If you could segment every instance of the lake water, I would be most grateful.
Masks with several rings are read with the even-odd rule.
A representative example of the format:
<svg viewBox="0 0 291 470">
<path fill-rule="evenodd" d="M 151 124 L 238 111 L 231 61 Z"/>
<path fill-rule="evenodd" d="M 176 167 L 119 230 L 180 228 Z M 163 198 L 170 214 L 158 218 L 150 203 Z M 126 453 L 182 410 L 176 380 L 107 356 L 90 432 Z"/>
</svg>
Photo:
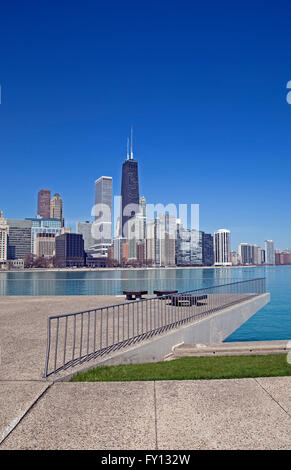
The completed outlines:
<svg viewBox="0 0 291 470">
<path fill-rule="evenodd" d="M 260 277 L 266 277 L 266 290 L 271 293 L 271 302 L 257 313 L 229 337 L 226 341 L 285 340 L 291 339 L 291 267 L 264 267 L 260 268 L 229 268 L 213 269 L 209 268 L 193 269 L 160 269 L 99 271 L 25 272 L 0 272 L 0 295 L 92 295 L 105 294 L 121 295 L 123 290 L 147 290 L 150 294 L 156 289 L 163 289 L 184 291 Z"/>
</svg>

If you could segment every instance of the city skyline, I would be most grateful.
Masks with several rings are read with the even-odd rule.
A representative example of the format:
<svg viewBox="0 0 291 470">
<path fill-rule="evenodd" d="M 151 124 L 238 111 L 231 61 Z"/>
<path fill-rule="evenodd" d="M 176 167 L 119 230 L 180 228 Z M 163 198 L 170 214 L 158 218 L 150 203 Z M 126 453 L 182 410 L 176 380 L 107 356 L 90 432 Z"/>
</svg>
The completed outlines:
<svg viewBox="0 0 291 470">
<path fill-rule="evenodd" d="M 218 229 L 213 236 L 197 229 L 189 229 L 189 225 L 185 225 L 175 216 L 165 213 L 156 213 L 153 220 L 147 216 L 147 208 L 146 199 L 143 195 L 139 200 L 138 207 L 135 207 L 135 214 L 127 221 L 131 235 L 127 237 L 128 249 L 128 261 L 140 260 L 143 264 L 144 261 L 152 261 L 152 254 L 148 259 L 148 251 L 153 249 L 154 257 L 158 256 L 158 265 L 181 265 L 186 264 L 203 266 L 208 265 L 224 266 L 239 265 L 263 265 L 288 264 L 290 260 L 290 249 L 277 249 L 273 240 L 264 240 L 264 249 L 255 244 L 240 242 L 236 253 L 231 244 L 230 230 L 226 229 Z M 62 213 L 62 198 L 57 192 L 50 201 L 51 190 L 43 189 L 38 192 L 37 217 L 14 220 L 3 218 L 3 211 L 0 211 L 2 247 L 11 257 L 11 243 L 7 246 L 5 240 L 6 228 L 16 227 L 19 234 L 26 224 L 30 224 L 31 251 L 23 250 L 38 256 L 53 257 L 54 247 L 54 238 L 62 233 L 70 233 L 71 229 L 64 227 Z M 114 241 L 120 242 L 120 231 L 113 240 L 112 229 L 106 232 L 111 232 L 112 236 L 109 241 L 104 239 L 104 223 L 111 226 L 114 216 L 112 212 L 112 177 L 101 176 L 95 182 L 95 203 L 93 212 L 94 222 L 77 222 L 76 227 L 76 232 L 81 235 L 89 256 L 108 258 L 118 253 L 117 259 L 121 261 L 121 244 L 118 250 Z M 45 210 L 48 211 L 51 202 L 56 199 L 57 205 L 50 209 L 50 215 L 53 217 L 56 209 L 59 217 L 55 218 L 42 217 L 39 213 L 40 200 L 45 193 Z M 121 185 L 121 191 L 128 200 L 127 192 L 138 189 L 138 180 L 132 188 Z M 148 233 L 158 221 L 158 231 L 155 229 L 149 238 Z M 170 247 L 169 242 L 175 238 L 176 247 Z M 166 234 L 159 240 L 158 232 Z M 104 205 L 109 209 L 110 215 L 104 209 Z M 150 247 L 151 242 L 158 245 Z M 113 250 L 109 256 L 109 247 Z M 134 155 L 131 151 L 131 161 Z M 128 153 L 126 161 L 130 160 Z M 190 243 L 187 248 L 187 239 Z M 138 174 L 133 174 L 135 179 Z M 96 240 L 96 229 L 98 233 Z"/>
<path fill-rule="evenodd" d="M 8 4 L 1 11 L 4 26 L 0 33 L 5 48 L 2 52 L 0 123 L 1 129 L 0 150 L 4 177 L 1 186 L 1 208 L 14 220 L 26 214 L 34 216 L 34 196 L 40 188 L 51 188 L 52 192 L 60 191 L 65 202 L 66 224 L 74 228 L 76 221 L 88 220 L 93 198 L 92 182 L 100 175 L 111 175 L 113 179 L 113 194 L 120 194 L 120 164 L 123 160 L 128 130 L 133 124 L 135 135 L 135 148 L 141 170 L 140 194 L 148 195 L 148 202 L 200 203 L 200 220 L 203 230 L 212 233 L 220 227 L 229 227 L 235 247 L 243 240 L 260 245 L 267 239 L 274 239 L 281 250 L 290 245 L 291 221 L 288 216 L 290 205 L 289 183 L 291 106 L 287 101 L 287 85 L 290 80 L 289 24 L 288 16 L 291 6 L 284 4 L 282 11 L 278 6 L 266 5 L 262 8 L 259 2 L 246 3 L 241 12 L 229 2 L 200 6 L 187 2 L 182 6 L 173 1 L 168 2 L 166 14 L 161 5 L 148 4 L 145 16 L 136 5 L 114 4 L 115 15 L 106 5 L 98 6 L 89 1 L 82 7 L 75 6 L 70 9 L 71 21 L 67 21 L 67 10 L 64 5 L 58 5 L 58 15 L 53 7 L 46 11 L 45 22 L 39 3 L 32 1 L 32 9 L 18 4 L 19 21 L 15 19 L 15 10 Z M 16 75 L 11 56 L 20 67 Z M 58 34 L 62 34 L 61 48 Z M 213 48 L 213 36 L 217 42 Z"/>
<path fill-rule="evenodd" d="M 95 182 L 94 197 L 95 199 L 91 209 L 91 216 L 87 218 L 88 220 L 82 219 L 66 226 L 70 231 L 79 233 L 77 228 L 79 224 L 83 224 L 90 223 L 91 227 L 94 222 L 96 223 L 95 209 L 98 198 L 96 195 L 96 182 L 110 180 L 110 190 L 112 194 L 112 176 L 105 177 L 101 175 Z M 240 245 L 247 245 L 250 247 L 257 246 L 260 248 L 266 244 L 266 239 L 258 244 L 251 241 L 239 241 L 238 245 L 230 241 L 230 250 L 236 252 L 240 255 Z M 54 216 L 52 209 L 51 204 L 55 197 L 57 197 L 57 201 L 61 200 L 61 207 L 57 209 L 59 216 L 55 218 L 60 219 L 62 227 L 64 223 L 63 214 L 63 202 L 61 196 L 56 192 L 52 198 L 48 200 L 49 206 L 46 210 L 50 211 L 50 217 Z M 16 220 L 37 220 L 37 218 L 49 220 L 45 217 L 40 216 L 39 211 L 39 197 L 42 192 L 50 193 L 48 194 L 51 195 L 52 191 L 47 189 L 38 190 L 37 209 L 35 217 L 26 217 L 26 216 L 15 219 Z M 113 212 L 110 221 L 108 220 L 109 225 L 112 226 L 111 232 L 112 234 L 112 239 L 115 237 L 113 223 L 114 221 Z M 273 249 L 282 252 L 289 249 L 287 246 L 279 248 L 277 243 Z M 225 230 L 231 232 L 231 230 L 225 229 L 215 229 L 213 235 L 217 232 Z M 115 211 L 111 202 L 108 206 L 111 211 Z M 13 218 L 5 216 L 6 219 L 11 219 Z M 113 200 L 115 196 L 111 195 L 111 199 Z M 205 233 L 206 232 L 203 228 L 201 232 Z M 108 192 L 106 199 L 108 204 Z M 99 195 L 99 203 L 102 199 Z M 123 164 L 128 160 L 131 160 L 127 158 Z M 138 200 L 144 199 L 144 196 Z M 117 197 L 121 197 L 118 194 Z M 2 214 L 4 212 L 2 208 Z M 137 163 L 136 160 L 133 161 Z M 145 206 L 147 205 L 145 201 Z"/>
<path fill-rule="evenodd" d="M 51 189 L 42 189 L 38 191 L 37 202 L 37 217 L 20 220 L 5 219 L 1 210 L 1 267 L 11 266 L 11 260 L 24 262 L 27 267 L 35 265 L 39 267 L 73 265 L 98 267 L 115 266 L 220 266 L 289 264 L 291 252 L 287 250 L 282 251 L 275 248 L 274 240 L 264 240 L 264 250 L 259 245 L 240 242 L 237 253 L 231 245 L 231 232 L 227 229 L 217 229 L 213 235 L 200 230 L 199 223 L 199 208 L 192 204 L 189 210 L 187 204 L 177 205 L 147 204 L 145 196 L 139 197 L 138 161 L 133 158 L 133 131 L 131 128 L 131 137 L 130 154 L 128 140 L 126 160 L 122 163 L 121 194 L 118 198 L 119 203 L 118 214 L 120 227 L 112 227 L 112 221 L 118 220 L 112 210 L 116 210 L 116 202 L 112 192 L 112 176 L 100 176 L 94 183 L 94 203 L 91 214 L 95 221 L 76 222 L 76 234 L 64 225 L 63 210 L 63 200 L 58 192 L 51 199 Z M 22 242 L 23 236 L 27 242 Z"/>
<path fill-rule="evenodd" d="M 55 266 L 97 266 L 101 267 L 122 265 L 143 266 L 220 266 L 289 264 L 291 251 L 277 249 L 273 240 L 264 240 L 264 249 L 256 244 L 240 242 L 236 253 L 231 242 L 231 233 L 229 229 L 217 229 L 213 235 L 200 230 L 199 223 L 199 206 L 191 204 L 190 211 L 187 204 L 147 204 L 145 196 L 140 197 L 139 187 L 138 162 L 133 156 L 133 129 L 131 127 L 130 153 L 128 138 L 126 160 L 122 163 L 121 194 L 118 199 L 119 230 L 113 223 L 117 218 L 112 209 L 116 210 L 116 202 L 112 192 L 112 176 L 99 176 L 94 183 L 94 204 L 90 213 L 94 221 L 77 221 L 76 226 L 76 233 L 71 233 L 71 229 L 64 226 L 63 199 L 58 192 L 51 198 L 51 189 L 39 189 L 37 197 L 37 217 L 17 220 L 1 218 L 1 267 L 10 266 L 12 260 L 25 262 L 26 266 L 36 265 L 46 267 L 51 263 Z M 115 238 L 112 231 L 116 232 Z"/>
<path fill-rule="evenodd" d="M 89 211 L 87 207 L 87 212 L 91 212 L 90 216 L 79 219 L 76 218 L 73 222 L 66 224 L 69 229 L 74 232 L 77 231 L 77 227 L 79 223 L 84 223 L 89 222 L 92 224 L 96 218 L 94 210 L 97 201 L 96 196 L 96 183 L 104 179 L 106 180 L 110 180 L 112 199 L 114 199 L 112 192 L 113 180 L 112 176 L 105 177 L 100 175 L 95 181 L 94 198 L 94 203 L 91 207 L 91 211 Z M 41 217 L 39 213 L 40 196 L 44 193 L 50 195 L 47 198 L 48 207 L 46 207 L 46 211 L 52 216 L 53 214 L 51 205 L 54 199 L 57 197 L 57 201 L 61 200 L 61 206 L 58 210 L 59 216 L 56 218 L 60 218 L 63 226 L 64 221 L 63 216 L 63 201 L 59 193 L 55 193 L 53 197 L 50 199 L 52 192 L 50 189 L 42 189 L 38 191 L 37 208 L 35 217 Z M 230 249 L 238 252 L 239 255 L 239 245 L 246 244 L 252 246 L 263 246 L 266 240 L 266 237 L 257 244 L 250 240 L 242 242 L 242 238 L 239 238 L 240 242 L 236 243 L 231 242 Z M 124 164 L 132 160 L 137 166 L 137 161 L 133 159 L 132 145 L 131 147 L 131 153 L 127 152 L 127 157 L 125 161 L 123 161 L 121 174 L 124 175 Z M 110 225 L 112 225 L 112 237 L 113 239 L 115 229 L 113 226 L 114 218 L 112 213 Z M 287 249 L 288 245 L 278 247 L 277 241 L 275 248 L 283 252 L 283 251 Z M 137 194 L 139 194 L 139 181 L 136 173 L 137 181 L 135 184 L 137 188 Z M 28 219 L 32 217 L 23 216 L 15 219 L 21 220 Z M 110 210 L 114 210 L 113 203 L 109 204 Z M 221 229 L 216 228 L 212 233 L 214 234 Z M 205 233 L 206 231 L 202 226 L 201 230 Z M 12 219 L 12 217 L 5 216 L 7 218 Z M 5 211 L 2 207 L 2 212 L 6 212 Z M 120 197 L 118 193 L 116 197 Z M 122 191 L 122 184 L 121 185 L 121 193 Z M 120 179 L 122 181 L 122 175 Z"/>
<path fill-rule="evenodd" d="M 36 217 L 40 216 L 40 204 L 47 205 L 44 209 L 43 217 L 44 216 L 49 213 L 52 217 L 52 203 L 57 196 L 61 201 L 61 209 L 59 209 L 59 213 L 61 213 L 61 219 L 63 216 L 62 199 L 58 193 L 54 193 L 51 189 L 38 189 L 38 195 Z M 132 138 L 133 131 L 131 127 L 131 136 L 130 153 L 129 150 L 129 139 L 127 139 L 127 155 L 125 160 L 123 159 L 122 169 L 119 182 L 114 182 L 113 176 L 109 176 L 112 182 L 112 187 L 117 187 L 121 180 L 121 186 L 124 173 L 124 169 L 127 164 L 136 164 L 137 194 L 140 194 L 139 187 L 139 182 L 137 166 L 137 162 L 133 157 L 133 147 Z M 80 218 L 76 217 L 67 221 L 66 225 L 70 230 L 75 231 L 76 225 L 80 222 L 84 222 L 90 219 L 92 223 L 94 220 L 94 216 L 92 216 L 92 210 L 94 213 L 94 204 L 89 208 L 85 209 L 87 216 L 81 217 Z M 247 229 L 247 227 L 236 227 L 230 230 L 233 239 L 233 233 L 236 242 L 230 246 L 232 250 L 234 246 L 238 247 L 241 243 L 242 238 L 240 235 L 241 231 L 243 234 Z M 253 238 L 245 243 L 252 245 L 263 245 L 265 241 L 265 237 L 259 239 L 254 233 Z M 287 238 L 287 245 L 279 247 L 281 251 L 285 250 L 291 243 L 289 243 Z M 203 229 L 204 232 L 210 232 L 214 234 L 218 230 L 216 226 L 213 231 Z M 46 200 L 42 204 L 41 199 L 44 192 Z M 166 205 L 176 204 L 175 203 L 167 201 L 163 204 Z M 96 188 L 94 191 L 93 198 L 95 198 L 95 205 L 96 203 Z M 14 219 L 28 218 L 27 217 L 14 217 Z M 154 200 L 153 204 L 162 204 L 164 203 L 158 203 Z M 233 225 L 229 222 L 227 225 L 229 227 Z M 108 177 L 101 177 L 100 175 L 98 179 Z M 206 220 L 206 226 L 210 226 L 209 225 Z M 278 243 L 275 247 L 278 248 Z M 117 196 L 119 196 L 117 191 Z"/>
</svg>

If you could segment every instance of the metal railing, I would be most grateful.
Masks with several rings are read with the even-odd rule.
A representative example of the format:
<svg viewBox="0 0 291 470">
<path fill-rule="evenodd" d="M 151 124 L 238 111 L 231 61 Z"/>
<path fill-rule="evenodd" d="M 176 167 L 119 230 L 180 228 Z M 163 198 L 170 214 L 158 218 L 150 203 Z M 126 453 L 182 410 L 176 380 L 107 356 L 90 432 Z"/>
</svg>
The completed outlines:
<svg viewBox="0 0 291 470">
<path fill-rule="evenodd" d="M 265 277 L 192 290 L 176 294 L 170 294 L 159 297 L 150 297 L 97 308 L 79 312 L 50 316 L 48 320 L 47 333 L 47 348 L 44 375 L 46 377 L 96 358 L 101 357 L 120 349 L 161 334 L 169 330 L 211 314 L 227 307 L 241 302 L 265 292 Z"/>
</svg>

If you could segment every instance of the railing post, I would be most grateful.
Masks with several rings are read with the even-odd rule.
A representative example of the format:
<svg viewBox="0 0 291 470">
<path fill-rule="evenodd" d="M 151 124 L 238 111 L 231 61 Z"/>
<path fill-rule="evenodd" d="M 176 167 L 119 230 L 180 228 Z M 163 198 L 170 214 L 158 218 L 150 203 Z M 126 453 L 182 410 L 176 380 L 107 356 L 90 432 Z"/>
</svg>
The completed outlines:
<svg viewBox="0 0 291 470">
<path fill-rule="evenodd" d="M 58 345 L 58 341 L 59 325 L 59 318 L 57 318 L 57 323 L 56 334 L 55 351 L 54 369 L 54 373 L 56 373 L 57 363 L 57 357 Z"/>
<path fill-rule="evenodd" d="M 50 322 L 51 322 L 50 316 L 47 321 L 47 343 L 46 356 L 44 373 L 44 377 L 47 377 L 48 375 L 49 358 L 50 354 L 51 335 L 51 326 Z"/>
</svg>

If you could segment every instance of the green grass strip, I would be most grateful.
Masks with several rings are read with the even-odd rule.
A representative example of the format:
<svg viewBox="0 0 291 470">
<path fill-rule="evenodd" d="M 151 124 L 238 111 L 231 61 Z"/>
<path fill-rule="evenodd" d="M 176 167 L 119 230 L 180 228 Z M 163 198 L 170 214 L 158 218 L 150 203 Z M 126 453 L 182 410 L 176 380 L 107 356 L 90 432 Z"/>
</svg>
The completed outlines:
<svg viewBox="0 0 291 470">
<path fill-rule="evenodd" d="M 287 354 L 274 354 L 272 355 L 232 356 L 200 357 L 185 357 L 170 361 L 150 363 L 110 366 L 101 366 L 88 371 L 79 373 L 72 377 L 71 382 L 81 381 L 91 382 L 100 381 L 142 381 L 167 380 L 219 379 L 261 377 L 291 376 L 291 366 L 287 361 Z"/>
</svg>

